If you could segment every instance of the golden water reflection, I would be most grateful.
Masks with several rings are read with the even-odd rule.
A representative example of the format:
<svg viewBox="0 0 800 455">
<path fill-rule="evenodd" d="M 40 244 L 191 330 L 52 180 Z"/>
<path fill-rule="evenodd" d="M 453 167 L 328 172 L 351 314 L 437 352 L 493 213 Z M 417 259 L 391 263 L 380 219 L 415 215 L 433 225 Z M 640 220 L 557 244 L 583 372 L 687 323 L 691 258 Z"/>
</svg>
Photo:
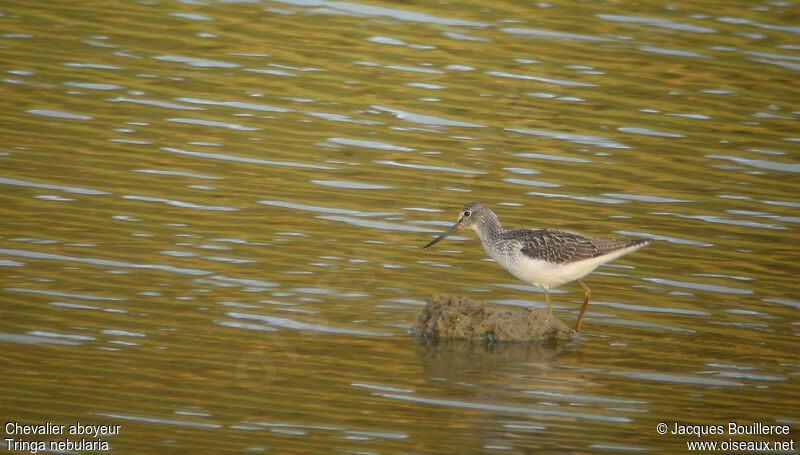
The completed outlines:
<svg viewBox="0 0 800 455">
<path fill-rule="evenodd" d="M 797 286 L 798 161 L 797 6 L 782 2 L 706 7 L 682 2 L 661 6 L 580 3 L 538 4 L 405 4 L 286 0 L 256 3 L 113 3 L 6 3 L 0 12 L 4 99 L 0 127 L 5 145 L 0 151 L 0 326 L 3 422 L 123 425 L 120 435 L 106 438 L 116 452 L 384 452 L 679 451 L 685 440 L 654 431 L 661 421 L 717 425 L 732 421 L 798 425 Z M 460 207 L 474 199 L 489 203 L 507 227 L 555 227 L 597 235 L 654 238 L 654 244 L 587 277 L 593 292 L 581 342 L 555 348 L 532 345 L 477 346 L 412 339 L 406 334 L 428 296 L 435 293 L 460 294 L 512 307 L 544 304 L 542 294 L 488 262 L 472 234 L 450 237 L 434 252 L 419 248 L 452 224 Z M 573 321 L 582 293 L 568 284 L 552 295 L 557 316 Z"/>
</svg>

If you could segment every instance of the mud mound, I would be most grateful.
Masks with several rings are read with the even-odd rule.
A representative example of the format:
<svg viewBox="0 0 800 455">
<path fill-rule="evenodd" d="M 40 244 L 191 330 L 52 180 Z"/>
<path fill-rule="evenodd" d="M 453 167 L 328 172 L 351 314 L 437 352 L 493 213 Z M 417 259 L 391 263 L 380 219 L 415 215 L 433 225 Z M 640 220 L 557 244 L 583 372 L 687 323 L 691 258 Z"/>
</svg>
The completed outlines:
<svg viewBox="0 0 800 455">
<path fill-rule="evenodd" d="M 545 309 L 533 308 L 525 308 L 520 311 L 512 311 L 492 307 L 483 302 L 457 296 L 434 295 L 430 298 L 412 330 L 413 334 L 435 339 L 462 339 L 491 342 L 500 341 L 545 341 L 568 340 L 576 338 L 578 334 Z"/>
</svg>

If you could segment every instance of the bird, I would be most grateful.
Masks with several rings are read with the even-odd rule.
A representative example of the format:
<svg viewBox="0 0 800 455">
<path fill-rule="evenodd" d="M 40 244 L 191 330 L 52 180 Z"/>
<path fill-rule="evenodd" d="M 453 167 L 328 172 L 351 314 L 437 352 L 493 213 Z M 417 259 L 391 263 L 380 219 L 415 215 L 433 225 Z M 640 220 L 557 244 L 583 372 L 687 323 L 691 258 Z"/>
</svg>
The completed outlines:
<svg viewBox="0 0 800 455">
<path fill-rule="evenodd" d="M 471 229 L 475 231 L 485 250 L 492 259 L 518 279 L 540 288 L 544 291 L 548 314 L 552 314 L 549 297 L 550 290 L 576 280 L 584 292 L 584 298 L 575 328 L 578 333 L 592 291 L 580 280 L 599 266 L 651 244 L 652 239 L 623 240 L 592 237 L 577 233 L 553 229 L 504 229 L 497 216 L 488 206 L 481 202 L 471 202 L 462 208 L 457 221 L 451 228 L 425 245 L 422 249 L 427 249 L 454 233 L 462 229 Z"/>
</svg>

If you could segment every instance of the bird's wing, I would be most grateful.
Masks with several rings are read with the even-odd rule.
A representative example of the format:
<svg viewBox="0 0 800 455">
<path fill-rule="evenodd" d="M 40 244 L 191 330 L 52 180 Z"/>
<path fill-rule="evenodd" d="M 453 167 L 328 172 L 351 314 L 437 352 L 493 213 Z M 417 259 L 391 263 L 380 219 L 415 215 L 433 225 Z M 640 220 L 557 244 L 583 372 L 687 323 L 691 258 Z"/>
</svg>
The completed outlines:
<svg viewBox="0 0 800 455">
<path fill-rule="evenodd" d="M 555 230 L 525 230 L 520 229 L 508 232 L 520 243 L 520 249 L 523 254 L 533 259 L 543 260 L 554 263 L 561 263 L 572 262 L 595 257 L 627 246 L 630 242 L 622 240 L 593 238 L 570 232 Z"/>
</svg>

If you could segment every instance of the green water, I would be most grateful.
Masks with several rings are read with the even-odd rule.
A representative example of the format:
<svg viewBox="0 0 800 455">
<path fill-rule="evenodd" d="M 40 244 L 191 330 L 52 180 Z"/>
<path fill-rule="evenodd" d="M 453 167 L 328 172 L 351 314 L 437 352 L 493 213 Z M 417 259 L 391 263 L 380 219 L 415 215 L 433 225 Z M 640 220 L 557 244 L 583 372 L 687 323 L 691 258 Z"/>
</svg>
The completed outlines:
<svg viewBox="0 0 800 455">
<path fill-rule="evenodd" d="M 86 439 L 107 442 L 113 453 L 451 453 L 618 452 L 685 453 L 687 440 L 793 441 L 800 421 L 798 247 L 800 172 L 799 6 L 788 2 L 670 3 L 579 2 L 519 3 L 441 2 L 363 3 L 287 0 L 256 2 L 4 2 L 0 7 L 0 366 L 0 422 L 121 425 L 119 434 Z M 429 252 L 420 248 L 454 222 L 461 206 L 476 199 L 491 205 L 506 227 L 553 227 L 602 236 L 655 238 L 653 245 L 599 269 L 583 281 L 593 290 L 580 342 L 564 346 L 435 344 L 406 335 L 428 297 L 436 293 L 463 295 L 510 307 L 544 306 L 543 295 L 490 262 L 471 232 L 448 239 Z M 656 424 L 726 425 L 730 422 L 790 425 L 792 435 L 704 437 L 657 434 Z M 572 324 L 584 294 L 570 283 L 551 295 L 555 315 Z M 39 440 L 4 429 L 4 439 Z"/>
</svg>

